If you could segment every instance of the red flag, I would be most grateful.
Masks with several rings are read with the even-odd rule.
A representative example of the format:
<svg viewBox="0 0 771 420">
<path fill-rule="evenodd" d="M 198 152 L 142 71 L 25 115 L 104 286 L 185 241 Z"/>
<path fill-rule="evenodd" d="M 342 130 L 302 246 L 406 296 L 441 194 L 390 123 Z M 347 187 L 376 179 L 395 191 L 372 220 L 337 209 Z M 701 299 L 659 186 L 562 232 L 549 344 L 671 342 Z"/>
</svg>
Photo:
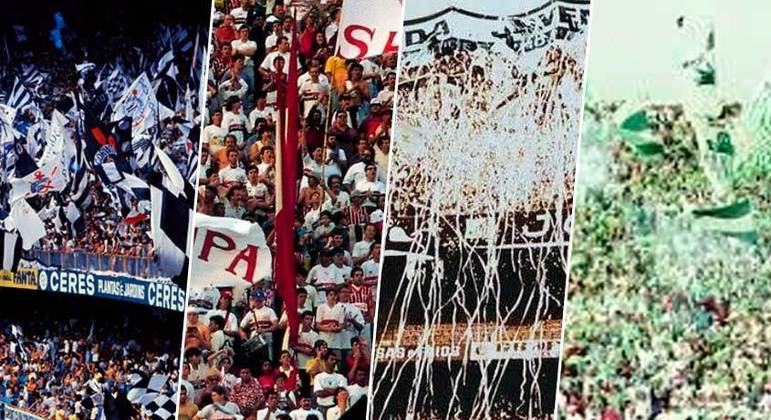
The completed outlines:
<svg viewBox="0 0 771 420">
<path fill-rule="evenodd" d="M 280 149 L 280 184 L 276 186 L 280 193 L 279 206 L 276 217 L 276 269 L 275 275 L 277 292 L 283 301 L 287 316 L 289 332 L 289 344 L 294 345 L 297 339 L 299 322 L 295 275 L 294 224 L 294 217 L 297 200 L 297 193 L 296 184 L 297 178 L 299 111 L 299 99 L 297 83 L 298 75 L 298 61 L 299 43 L 297 39 L 295 25 L 292 35 L 292 41 L 286 90 L 281 85 L 280 77 L 281 73 L 277 74 L 278 82 L 278 103 L 280 107 L 279 123 L 283 129 L 279 129 L 280 137 L 277 141 Z"/>
</svg>

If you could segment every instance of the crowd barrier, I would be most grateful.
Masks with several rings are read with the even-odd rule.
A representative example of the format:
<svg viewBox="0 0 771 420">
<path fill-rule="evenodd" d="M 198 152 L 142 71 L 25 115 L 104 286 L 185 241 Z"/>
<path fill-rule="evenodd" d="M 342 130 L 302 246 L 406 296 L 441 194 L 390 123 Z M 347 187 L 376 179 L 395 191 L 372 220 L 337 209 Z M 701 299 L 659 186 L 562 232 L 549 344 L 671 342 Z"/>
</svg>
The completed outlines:
<svg viewBox="0 0 771 420">
<path fill-rule="evenodd" d="M 3 409 L 0 413 L 3 419 L 8 420 L 46 420 L 45 418 L 6 403 L 0 403 L 0 405 Z"/>
<path fill-rule="evenodd" d="M 36 260 L 41 264 L 48 267 L 56 267 L 65 270 L 71 270 L 109 272 L 124 273 L 131 276 L 141 278 L 160 278 L 160 273 L 152 257 L 125 256 L 121 255 L 100 254 L 77 251 L 68 252 L 50 251 L 36 249 L 28 252 L 26 258 L 32 260 Z"/>
</svg>

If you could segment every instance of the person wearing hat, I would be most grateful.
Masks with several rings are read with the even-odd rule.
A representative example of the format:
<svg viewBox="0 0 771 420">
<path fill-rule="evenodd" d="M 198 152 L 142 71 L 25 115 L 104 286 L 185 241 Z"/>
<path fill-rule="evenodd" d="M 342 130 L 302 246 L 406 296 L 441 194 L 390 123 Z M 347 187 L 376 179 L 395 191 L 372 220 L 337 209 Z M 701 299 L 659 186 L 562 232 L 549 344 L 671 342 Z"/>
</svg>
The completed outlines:
<svg viewBox="0 0 771 420">
<path fill-rule="evenodd" d="M 273 332 L 277 327 L 278 319 L 273 309 L 265 305 L 265 296 L 262 290 L 256 288 L 251 295 L 249 303 L 249 310 L 240 323 L 240 335 L 243 340 L 259 335 L 265 345 L 261 348 L 261 352 L 267 352 L 267 359 L 272 361 L 273 351 L 272 347 L 273 339 Z"/>
<path fill-rule="evenodd" d="M 229 345 L 232 349 L 234 340 L 238 335 L 239 328 L 238 315 L 232 310 L 233 298 L 233 294 L 231 290 L 225 290 L 221 292 L 219 299 L 215 308 L 208 313 L 208 318 L 210 319 L 214 316 L 221 316 L 224 320 L 224 326 L 222 330 L 225 336 L 227 345 Z"/>
<path fill-rule="evenodd" d="M 178 420 L 191 420 L 199 410 L 199 407 L 195 404 L 193 400 L 195 393 L 193 385 L 186 381 L 181 381 L 180 388 L 178 410 Z"/>
<path fill-rule="evenodd" d="M 187 308 L 187 330 L 185 338 L 185 345 L 188 346 L 208 349 L 210 346 L 210 333 L 208 327 L 200 322 L 199 316 L 208 312 L 207 310 L 199 307 L 191 306 Z"/>
<path fill-rule="evenodd" d="M 383 123 L 383 108 L 381 100 L 376 97 L 371 99 L 369 103 L 370 107 L 370 114 L 362 120 L 359 126 L 359 132 L 367 139 L 373 139 L 377 130 Z"/>
</svg>

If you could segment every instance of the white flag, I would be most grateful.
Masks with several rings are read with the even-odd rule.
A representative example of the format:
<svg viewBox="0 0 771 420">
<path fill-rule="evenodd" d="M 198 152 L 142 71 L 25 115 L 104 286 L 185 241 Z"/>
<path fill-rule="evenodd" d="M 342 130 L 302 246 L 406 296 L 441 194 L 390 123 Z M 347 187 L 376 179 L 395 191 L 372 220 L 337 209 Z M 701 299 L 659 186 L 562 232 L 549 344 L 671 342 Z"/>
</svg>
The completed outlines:
<svg viewBox="0 0 771 420">
<path fill-rule="evenodd" d="M 46 164 L 54 161 L 65 162 L 64 147 L 65 139 L 69 134 L 65 126 L 68 121 L 66 117 L 57 110 L 54 110 L 51 120 L 49 128 L 47 132 L 46 145 L 42 156 L 39 162 L 39 166 L 45 166 Z"/>
<path fill-rule="evenodd" d="M 12 206 L 10 214 L 13 224 L 22 238 L 22 246 L 25 250 L 29 250 L 38 240 L 46 236 L 46 230 L 43 222 L 35 210 L 30 206 L 26 200 L 22 199 L 15 202 Z"/>
<path fill-rule="evenodd" d="M 23 198 L 28 198 L 39 195 L 43 195 L 57 191 L 62 191 L 67 185 L 66 173 L 62 160 L 53 160 L 35 171 L 22 178 L 11 178 L 10 183 L 12 188 L 10 196 L 13 203 Z"/>
<path fill-rule="evenodd" d="M 230 287 L 250 284 L 264 278 L 270 278 L 272 273 L 272 257 L 263 231 L 259 225 L 242 220 L 220 217 L 213 217 L 200 214 L 195 215 L 196 229 L 192 269 L 196 274 L 191 280 L 194 286 Z"/>
<path fill-rule="evenodd" d="M 346 58 L 361 58 L 375 56 L 390 52 L 394 52 L 398 49 L 401 37 L 403 0 L 360 0 L 344 2 L 340 27 L 338 31 L 338 44 L 340 48 L 340 55 Z"/>
<path fill-rule="evenodd" d="M 118 121 L 126 117 L 132 117 L 132 138 L 154 126 L 157 122 L 159 115 L 158 103 L 150 81 L 145 73 L 142 73 L 129 87 L 115 105 L 115 107 L 112 117 L 112 121 Z"/>
</svg>

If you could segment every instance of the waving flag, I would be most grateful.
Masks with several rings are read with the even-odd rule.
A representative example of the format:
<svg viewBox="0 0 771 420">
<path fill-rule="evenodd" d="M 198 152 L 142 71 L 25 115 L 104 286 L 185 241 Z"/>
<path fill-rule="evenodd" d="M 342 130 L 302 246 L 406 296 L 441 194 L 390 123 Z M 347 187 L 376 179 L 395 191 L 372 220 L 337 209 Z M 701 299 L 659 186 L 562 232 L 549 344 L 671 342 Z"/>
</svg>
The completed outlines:
<svg viewBox="0 0 771 420">
<path fill-rule="evenodd" d="M 0 228 L 0 246 L 2 250 L 2 266 L 0 269 L 7 271 L 16 272 L 22 253 L 22 241 L 20 235 L 15 232 L 10 232 Z"/>
<path fill-rule="evenodd" d="M 337 36 L 337 41 L 339 48 L 339 54 L 345 58 L 361 58 L 370 57 L 397 51 L 401 39 L 402 17 L 402 0 L 361 0 L 354 2 L 343 2 L 342 18 Z"/>
<path fill-rule="evenodd" d="M 24 85 L 18 77 L 15 78 L 11 93 L 7 101 L 7 105 L 19 112 L 34 104 L 32 94 Z"/>
<path fill-rule="evenodd" d="M 747 200 L 741 200 L 727 205 L 705 209 L 699 209 L 692 211 L 696 219 L 694 224 L 697 229 L 714 232 L 739 239 L 748 242 L 753 243 L 757 241 L 758 235 L 753 219 L 753 212 L 751 203 Z"/>
<path fill-rule="evenodd" d="M 22 239 L 22 245 L 23 249 L 27 250 L 31 249 L 33 245 L 46 235 L 45 225 L 38 214 L 29 204 L 26 199 L 20 199 L 13 203 L 10 215 L 11 223 L 19 233 Z"/>
<path fill-rule="evenodd" d="M 15 202 L 22 199 L 55 192 L 61 191 L 68 185 L 62 161 L 51 161 L 33 172 L 21 178 L 12 177 L 10 180 L 11 188 L 11 203 Z"/>
<path fill-rule="evenodd" d="M 132 137 L 135 137 L 157 124 L 159 112 L 159 105 L 154 92 L 153 86 L 145 73 L 142 73 L 128 88 L 120 99 L 114 106 L 112 121 L 118 121 L 128 117 L 132 118 Z"/>
</svg>

